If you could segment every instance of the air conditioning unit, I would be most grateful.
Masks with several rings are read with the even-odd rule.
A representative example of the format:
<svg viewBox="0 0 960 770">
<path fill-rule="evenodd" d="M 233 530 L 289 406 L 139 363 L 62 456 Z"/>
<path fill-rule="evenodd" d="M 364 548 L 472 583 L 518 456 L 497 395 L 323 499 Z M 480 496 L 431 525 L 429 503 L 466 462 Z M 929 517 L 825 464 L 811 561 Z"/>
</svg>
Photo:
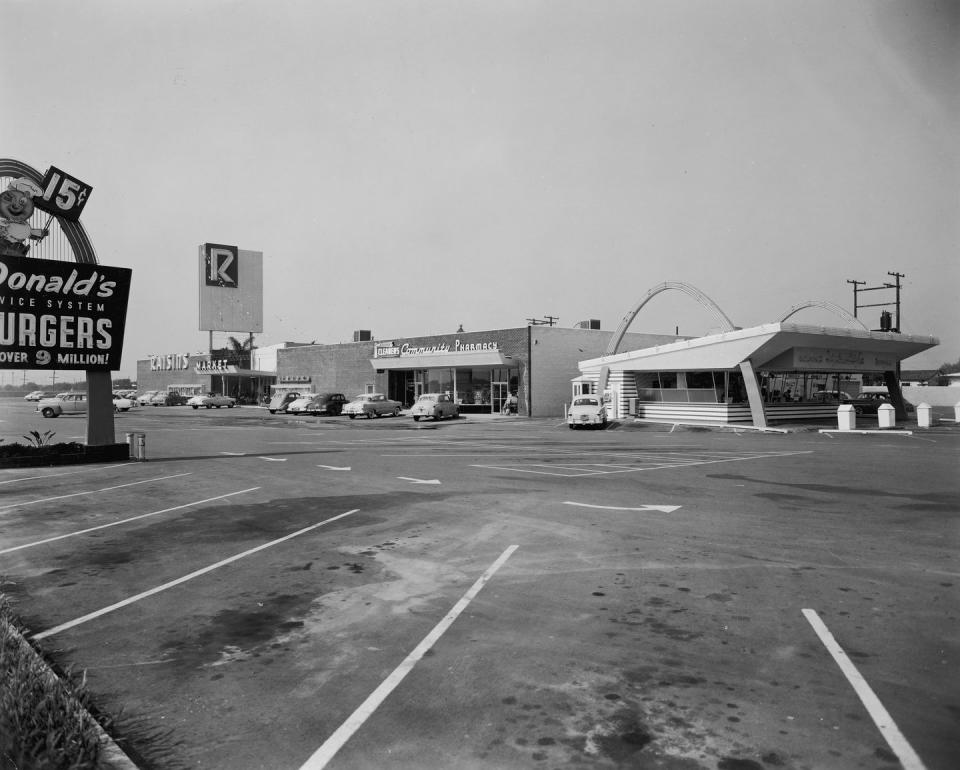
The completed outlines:
<svg viewBox="0 0 960 770">
<path fill-rule="evenodd" d="M 590 319 L 588 320 L 584 320 L 577 323 L 574 328 L 600 330 L 601 326 L 601 323 L 599 319 Z"/>
<path fill-rule="evenodd" d="M 369 330 L 355 330 L 353 334 L 353 342 L 372 341 L 372 332 Z"/>
</svg>

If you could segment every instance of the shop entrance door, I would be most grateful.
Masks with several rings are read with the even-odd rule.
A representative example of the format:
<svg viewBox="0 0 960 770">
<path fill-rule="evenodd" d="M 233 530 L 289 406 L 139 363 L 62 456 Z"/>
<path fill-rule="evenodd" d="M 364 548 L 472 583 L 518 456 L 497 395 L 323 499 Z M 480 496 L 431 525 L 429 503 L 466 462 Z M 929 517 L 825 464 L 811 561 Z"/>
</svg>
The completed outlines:
<svg viewBox="0 0 960 770">
<path fill-rule="evenodd" d="M 491 405 L 493 414 L 502 412 L 503 407 L 509 395 L 508 386 L 508 382 L 491 382 Z"/>
<path fill-rule="evenodd" d="M 414 403 L 425 391 L 426 370 L 414 370 Z"/>
</svg>

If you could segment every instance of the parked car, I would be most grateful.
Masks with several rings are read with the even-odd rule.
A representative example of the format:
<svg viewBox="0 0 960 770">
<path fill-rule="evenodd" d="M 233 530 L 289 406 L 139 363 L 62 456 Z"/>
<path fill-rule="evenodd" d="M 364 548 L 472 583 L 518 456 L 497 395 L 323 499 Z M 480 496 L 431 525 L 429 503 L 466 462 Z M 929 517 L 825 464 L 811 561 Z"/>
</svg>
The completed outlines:
<svg viewBox="0 0 960 770">
<path fill-rule="evenodd" d="M 165 395 L 164 406 L 177 406 L 186 405 L 188 401 L 188 397 L 179 393 L 168 393 Z"/>
<path fill-rule="evenodd" d="M 312 399 L 307 407 L 306 412 L 310 414 L 317 415 L 324 414 L 333 416 L 340 415 L 344 407 L 349 401 L 343 393 L 321 393 Z"/>
<path fill-rule="evenodd" d="M 876 414 L 879 406 L 881 402 L 872 398 L 859 398 L 855 399 L 845 392 L 839 391 L 821 391 L 814 392 L 811 396 L 811 400 L 818 403 L 840 405 L 848 405 L 853 406 L 856 414 Z"/>
<path fill-rule="evenodd" d="M 271 414 L 286 412 L 290 403 L 301 397 L 300 391 L 287 391 L 289 392 L 279 393 L 274 395 L 269 402 L 268 409 Z"/>
<path fill-rule="evenodd" d="M 454 401 L 451 395 L 444 393 L 427 393 L 420 395 L 409 412 L 415 421 L 431 416 L 436 422 L 445 418 L 459 418 L 459 407 Z"/>
<path fill-rule="evenodd" d="M 137 403 L 142 406 L 149 405 L 151 399 L 159 392 L 155 390 L 149 390 L 140 395 L 136 397 Z"/>
<path fill-rule="evenodd" d="M 604 404 L 599 396 L 585 395 L 575 397 L 567 412 L 567 422 L 570 429 L 589 426 L 597 428 L 604 428 L 607 423 L 607 412 Z"/>
<path fill-rule="evenodd" d="M 134 400 L 126 397 L 118 393 L 113 393 L 113 404 L 115 412 L 125 412 L 136 406 L 137 404 Z"/>
<path fill-rule="evenodd" d="M 57 395 L 53 392 L 44 391 L 40 390 L 36 390 L 24 396 L 24 400 L 31 401 L 38 401 L 44 398 L 52 398 Z"/>
<path fill-rule="evenodd" d="M 195 396 L 187 400 L 187 405 L 194 409 L 198 409 L 202 406 L 208 409 L 216 407 L 218 409 L 224 406 L 231 408 L 235 407 L 236 401 L 233 397 L 222 395 L 211 394 Z"/>
<path fill-rule="evenodd" d="M 353 419 L 359 416 L 365 416 L 369 419 L 386 415 L 399 416 L 402 406 L 400 402 L 386 398 L 383 394 L 360 394 L 343 407 L 342 413 Z"/>
<path fill-rule="evenodd" d="M 54 397 L 41 399 L 38 403 L 36 410 L 41 413 L 43 417 L 48 418 L 58 417 L 62 414 L 79 414 L 87 412 L 87 398 L 85 393 L 63 392 Z"/>
<path fill-rule="evenodd" d="M 298 398 L 287 403 L 285 411 L 290 414 L 303 413 L 307 404 L 312 400 L 316 394 L 309 393 L 305 393 Z"/>
</svg>

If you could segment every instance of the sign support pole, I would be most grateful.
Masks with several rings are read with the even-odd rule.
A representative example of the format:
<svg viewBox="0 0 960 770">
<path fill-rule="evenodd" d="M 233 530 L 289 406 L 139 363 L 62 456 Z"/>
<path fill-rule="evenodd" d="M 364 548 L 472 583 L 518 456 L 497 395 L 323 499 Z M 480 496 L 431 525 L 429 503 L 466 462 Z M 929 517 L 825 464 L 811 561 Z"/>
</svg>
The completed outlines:
<svg viewBox="0 0 960 770">
<path fill-rule="evenodd" d="M 108 371 L 86 371 L 88 411 L 86 445 L 92 446 L 115 444 L 114 410 L 112 396 L 112 373 Z"/>
</svg>

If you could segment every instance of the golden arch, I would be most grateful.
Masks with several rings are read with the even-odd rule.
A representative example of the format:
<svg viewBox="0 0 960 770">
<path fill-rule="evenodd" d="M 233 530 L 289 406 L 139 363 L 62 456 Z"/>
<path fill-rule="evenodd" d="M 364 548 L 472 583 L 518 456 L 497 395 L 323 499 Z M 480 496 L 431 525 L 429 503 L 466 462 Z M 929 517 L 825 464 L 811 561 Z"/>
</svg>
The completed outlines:
<svg viewBox="0 0 960 770">
<path fill-rule="evenodd" d="M 785 315 L 779 319 L 781 322 L 786 320 L 801 310 L 812 307 L 819 307 L 830 311 L 848 321 L 857 324 L 865 330 L 869 331 L 868 327 L 860 320 L 841 307 L 832 302 L 826 301 L 811 300 L 801 303 L 790 308 Z"/>
<path fill-rule="evenodd" d="M 656 295 L 667 290 L 679 290 L 693 298 L 712 313 L 722 325 L 724 331 L 732 331 L 737 328 L 715 302 L 697 288 L 683 282 L 664 282 L 648 291 L 644 296 L 623 319 L 611 338 L 604 355 L 607 356 L 616 354 L 627 330 L 641 309 Z"/>
</svg>

